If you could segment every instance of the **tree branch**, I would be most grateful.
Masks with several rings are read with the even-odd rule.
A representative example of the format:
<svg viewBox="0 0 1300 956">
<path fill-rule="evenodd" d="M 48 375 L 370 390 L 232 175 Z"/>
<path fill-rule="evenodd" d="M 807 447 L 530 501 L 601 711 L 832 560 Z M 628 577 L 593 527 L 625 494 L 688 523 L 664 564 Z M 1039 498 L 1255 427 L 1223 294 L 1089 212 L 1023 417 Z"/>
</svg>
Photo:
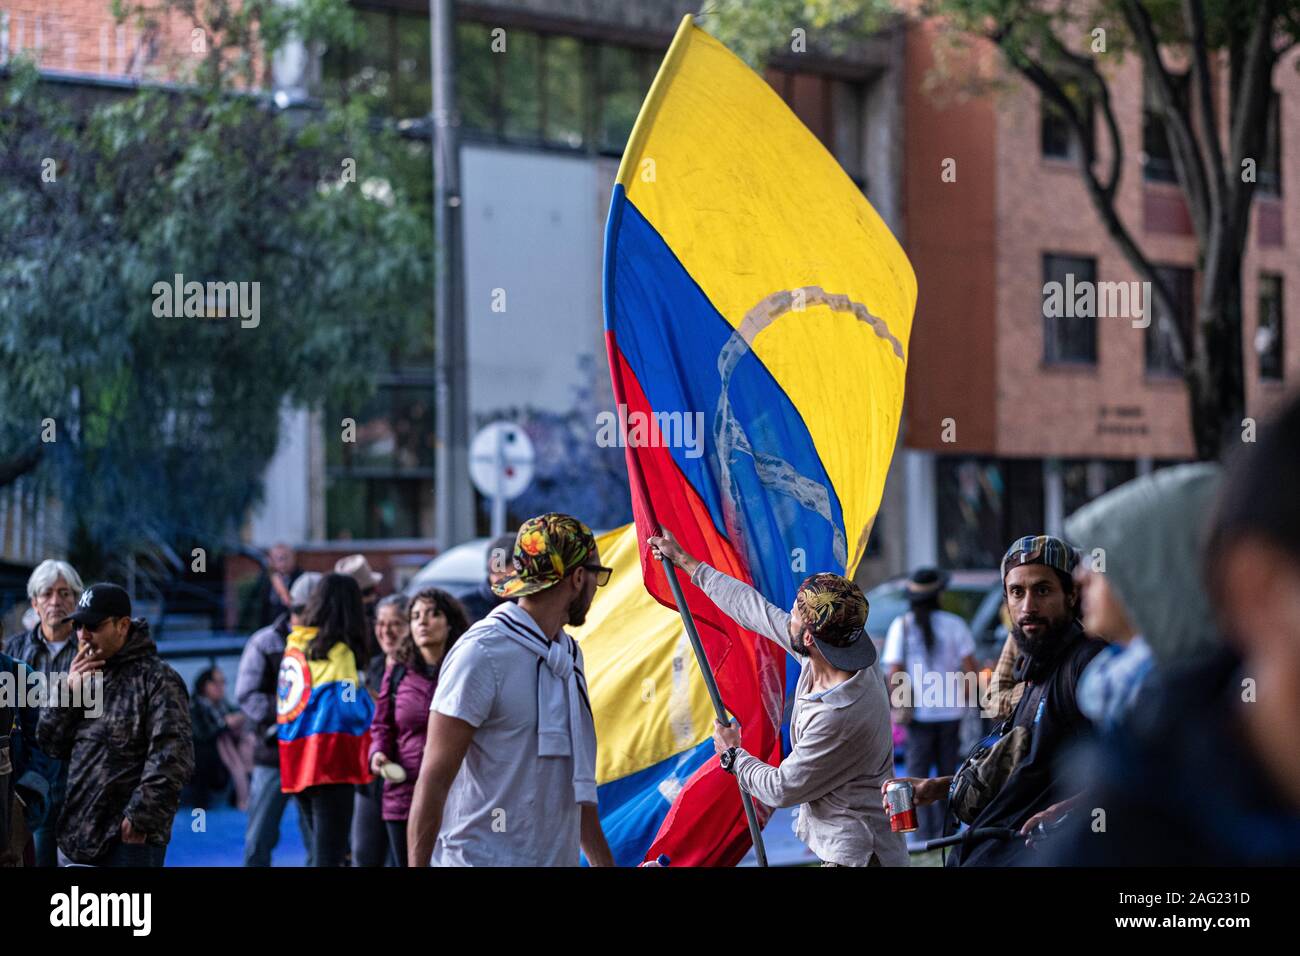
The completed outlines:
<svg viewBox="0 0 1300 956">
<path fill-rule="evenodd" d="M 16 455 L 0 461 L 0 487 L 3 487 L 35 469 L 42 459 L 43 446 L 38 443 L 27 450 Z"/>
<path fill-rule="evenodd" d="M 1229 192 L 1228 222 L 1234 248 L 1239 256 L 1244 250 L 1255 183 L 1245 181 L 1240 172 L 1243 161 L 1258 152 L 1263 140 L 1267 117 L 1268 94 L 1271 90 L 1271 74 L 1274 63 L 1271 30 L 1273 15 L 1273 0 L 1261 0 L 1255 20 L 1251 27 L 1244 58 L 1232 63 L 1235 96 L 1231 108 L 1230 154 L 1233 160 L 1234 171 Z"/>
<path fill-rule="evenodd" d="M 1219 124 L 1213 102 L 1212 78 L 1209 64 L 1203 0 L 1184 0 L 1184 11 L 1189 31 L 1202 137 L 1208 157 L 1206 173 L 1208 184 L 1210 216 L 1216 220 L 1223 214 L 1226 188 L 1224 162 L 1220 139 Z"/>
<path fill-rule="evenodd" d="M 1121 6 L 1125 19 L 1134 35 L 1139 52 L 1151 78 L 1173 152 L 1176 172 L 1183 188 L 1198 239 L 1204 244 L 1210 232 L 1211 210 L 1206 178 L 1206 163 L 1191 127 L 1189 116 L 1178 101 L 1171 76 L 1162 61 L 1158 41 L 1148 12 L 1138 0 L 1122 0 Z"/>
</svg>

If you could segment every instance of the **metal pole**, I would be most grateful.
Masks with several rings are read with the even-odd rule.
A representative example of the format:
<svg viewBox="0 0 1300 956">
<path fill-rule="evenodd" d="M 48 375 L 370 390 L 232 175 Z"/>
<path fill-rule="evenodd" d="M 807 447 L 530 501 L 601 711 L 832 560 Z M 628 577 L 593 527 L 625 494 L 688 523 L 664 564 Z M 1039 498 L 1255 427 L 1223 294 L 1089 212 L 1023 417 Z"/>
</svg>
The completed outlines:
<svg viewBox="0 0 1300 956">
<path fill-rule="evenodd" d="M 692 647 L 718 719 L 726 723 L 728 719 L 711 667 L 704 652 L 702 644 L 676 574 L 676 569 L 670 560 L 662 560 L 662 564 Z M 760 867 L 768 866 L 761 830 L 751 797 L 737 781 L 757 860 Z"/>
<path fill-rule="evenodd" d="M 502 434 L 499 430 L 496 434 L 495 448 L 496 466 L 496 477 L 491 506 L 491 534 L 495 539 L 504 533 L 506 513 L 506 500 L 504 492 L 505 472 L 506 467 L 505 444 Z"/>
<path fill-rule="evenodd" d="M 452 0 L 429 0 L 431 59 L 432 144 L 435 278 L 434 302 L 435 364 L 435 539 L 442 550 L 472 536 L 474 516 L 468 481 L 466 359 L 461 267 L 461 201 L 459 175 L 458 117 L 455 105 L 454 59 L 454 21 Z"/>
</svg>

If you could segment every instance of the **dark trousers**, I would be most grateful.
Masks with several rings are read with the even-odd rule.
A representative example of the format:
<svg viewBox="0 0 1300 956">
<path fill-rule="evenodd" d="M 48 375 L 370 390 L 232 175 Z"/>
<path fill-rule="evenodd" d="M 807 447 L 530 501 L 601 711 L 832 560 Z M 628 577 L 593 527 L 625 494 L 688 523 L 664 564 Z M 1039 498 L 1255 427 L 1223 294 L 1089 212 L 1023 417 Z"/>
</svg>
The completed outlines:
<svg viewBox="0 0 1300 956">
<path fill-rule="evenodd" d="M 907 727 L 908 737 L 906 755 L 907 775 L 919 777 L 944 776 L 952 774 L 957 769 L 959 757 L 960 720 L 928 722 L 913 721 Z M 933 839 L 945 835 L 945 824 L 948 814 L 948 802 L 946 798 L 918 809 L 918 827 L 917 838 L 923 840 Z"/>
<path fill-rule="evenodd" d="M 390 851 L 388 832 L 382 816 L 382 780 L 377 780 L 369 784 L 356 786 L 352 824 L 352 864 L 356 867 L 380 867 L 397 865 Z"/>
<path fill-rule="evenodd" d="M 403 868 L 408 867 L 407 842 L 407 821 L 401 820 L 399 821 L 384 821 L 387 831 L 391 857 L 396 866 Z"/>
<path fill-rule="evenodd" d="M 63 866 L 85 866 L 119 868 L 156 868 L 164 865 L 167 846 L 148 843 L 140 844 L 127 844 L 116 839 L 106 851 L 89 864 L 77 864 L 65 856 L 60 849 L 57 853 L 58 865 Z"/>
<path fill-rule="evenodd" d="M 44 824 L 31 833 L 35 849 L 35 867 L 58 867 L 57 826 L 57 819 L 62 806 L 51 808 Z"/>
<path fill-rule="evenodd" d="M 251 780 L 245 843 L 244 866 L 271 867 L 272 853 L 279 840 L 281 820 L 291 795 L 282 792 L 279 768 L 258 765 L 253 768 Z M 311 850 L 312 844 L 309 827 L 300 813 L 298 819 L 304 847 L 307 852 L 307 865 L 312 866 Z"/>
<path fill-rule="evenodd" d="M 353 810 L 353 784 L 327 784 L 307 788 L 296 795 L 300 815 L 304 817 L 311 834 L 311 845 L 308 855 L 314 867 L 337 867 L 347 865 L 349 836 Z"/>
</svg>

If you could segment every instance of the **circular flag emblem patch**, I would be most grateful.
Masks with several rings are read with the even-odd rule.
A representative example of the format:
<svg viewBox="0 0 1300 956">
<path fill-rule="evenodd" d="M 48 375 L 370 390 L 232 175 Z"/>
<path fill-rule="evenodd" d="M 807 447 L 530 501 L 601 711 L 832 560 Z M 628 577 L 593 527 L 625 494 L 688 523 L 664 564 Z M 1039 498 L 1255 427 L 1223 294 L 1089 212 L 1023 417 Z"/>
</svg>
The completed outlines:
<svg viewBox="0 0 1300 956">
<path fill-rule="evenodd" d="M 307 659 L 299 648 L 288 648 L 283 656 L 277 683 L 277 722 L 282 724 L 291 722 L 305 710 L 311 695 L 311 674 Z"/>
</svg>

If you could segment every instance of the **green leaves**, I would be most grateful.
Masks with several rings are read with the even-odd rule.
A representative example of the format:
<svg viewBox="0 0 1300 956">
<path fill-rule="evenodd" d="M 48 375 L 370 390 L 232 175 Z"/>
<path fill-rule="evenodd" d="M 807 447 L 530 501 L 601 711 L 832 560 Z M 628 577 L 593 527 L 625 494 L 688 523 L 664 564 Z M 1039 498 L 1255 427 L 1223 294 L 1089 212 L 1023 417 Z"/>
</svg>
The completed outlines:
<svg viewBox="0 0 1300 956">
<path fill-rule="evenodd" d="M 60 420 L 59 437 L 42 464 L 57 478 L 86 552 L 112 555 L 156 541 L 172 544 L 218 543 L 231 533 L 261 493 L 261 475 L 276 446 L 280 410 L 287 401 L 312 406 L 366 395 L 393 355 L 422 339 L 431 324 L 431 230 L 427 150 L 360 121 L 354 109 L 284 114 L 255 98 L 142 91 L 78 112 L 50 85 L 24 81 L 8 84 L 0 132 L 0 453 L 0 463 L 30 446 L 46 416 Z M 154 283 L 172 283 L 179 272 L 185 281 L 258 284 L 261 319 L 256 328 L 242 328 L 239 319 L 154 315 Z M 41 160 L 58 160 L 57 182 L 41 182 Z M 365 182 L 384 182 L 384 202 L 363 195 Z M 340 182 L 345 158 L 355 162 L 356 181 Z"/>
</svg>

